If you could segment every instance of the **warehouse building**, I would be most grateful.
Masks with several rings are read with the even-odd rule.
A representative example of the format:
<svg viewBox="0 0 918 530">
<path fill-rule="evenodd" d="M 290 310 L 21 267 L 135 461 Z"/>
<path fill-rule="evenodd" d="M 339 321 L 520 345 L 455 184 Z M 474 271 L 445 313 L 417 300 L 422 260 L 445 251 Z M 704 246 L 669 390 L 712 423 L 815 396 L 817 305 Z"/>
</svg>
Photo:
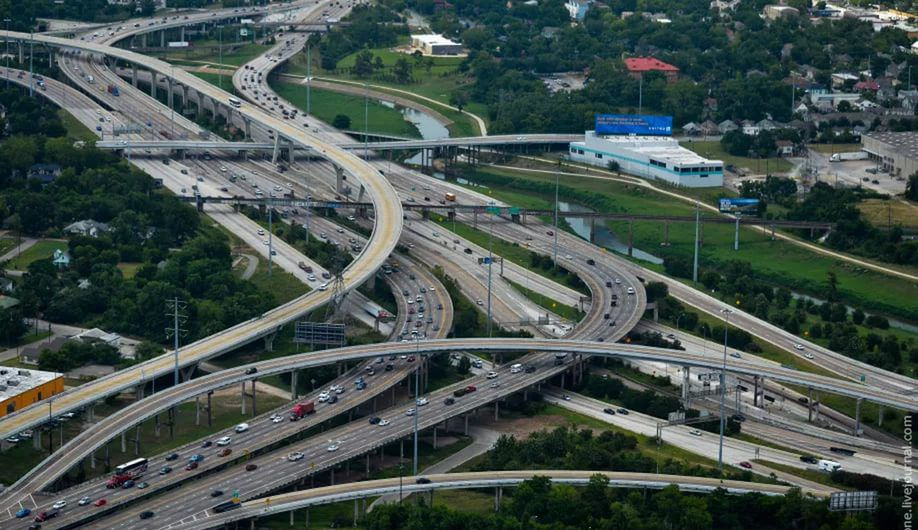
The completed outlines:
<svg viewBox="0 0 918 530">
<path fill-rule="evenodd" d="M 868 153 L 870 159 L 876 161 L 880 167 L 889 173 L 893 177 L 907 178 L 918 171 L 918 132 L 873 132 L 861 134 L 862 149 Z"/>
<path fill-rule="evenodd" d="M 620 171 L 652 180 L 658 179 L 677 185 L 687 187 L 719 187 L 723 185 L 723 162 L 719 160 L 709 160 L 679 145 L 677 140 L 668 136 L 618 135 L 597 135 L 595 131 L 587 131 L 583 142 L 571 142 L 569 149 L 570 160 L 602 167 L 609 167 L 609 162 L 617 162 Z"/>
<path fill-rule="evenodd" d="M 438 34 L 422 34 L 411 36 L 411 46 L 425 55 L 436 56 L 454 56 L 462 53 L 462 45 Z"/>
<path fill-rule="evenodd" d="M 30 370 L 8 367 L 0 367 L 0 418 L 64 391 L 64 383 L 63 374 L 59 373 L 35 370 Z"/>
</svg>

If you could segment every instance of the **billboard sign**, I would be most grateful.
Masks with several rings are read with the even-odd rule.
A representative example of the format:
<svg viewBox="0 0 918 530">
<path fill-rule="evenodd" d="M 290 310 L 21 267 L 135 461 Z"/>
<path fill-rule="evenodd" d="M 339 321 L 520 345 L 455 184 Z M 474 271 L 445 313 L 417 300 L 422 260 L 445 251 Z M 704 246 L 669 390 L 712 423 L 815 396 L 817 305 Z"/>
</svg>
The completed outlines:
<svg viewBox="0 0 918 530">
<path fill-rule="evenodd" d="M 755 214 L 758 212 L 759 206 L 759 199 L 749 198 L 719 198 L 719 210 L 721 213 L 740 214 L 744 213 Z"/>
<path fill-rule="evenodd" d="M 190 42 L 188 41 L 172 41 L 168 42 L 167 47 L 172 48 L 185 48 L 190 47 Z"/>
<path fill-rule="evenodd" d="M 595 118 L 595 131 L 597 135 L 631 135 L 654 136 L 672 136 L 672 116 L 640 115 L 597 114 Z"/>
</svg>

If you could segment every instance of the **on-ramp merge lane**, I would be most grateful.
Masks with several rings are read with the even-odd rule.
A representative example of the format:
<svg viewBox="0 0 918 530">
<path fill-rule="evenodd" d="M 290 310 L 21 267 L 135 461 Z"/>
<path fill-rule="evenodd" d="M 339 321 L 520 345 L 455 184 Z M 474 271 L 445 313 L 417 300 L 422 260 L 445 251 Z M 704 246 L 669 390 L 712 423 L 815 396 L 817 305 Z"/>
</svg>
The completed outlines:
<svg viewBox="0 0 918 530">
<path fill-rule="evenodd" d="M 256 123 L 275 130 L 280 135 L 294 142 L 311 147 L 343 168 L 367 189 L 376 213 L 371 241 L 343 274 L 346 288 L 354 288 L 374 274 L 396 246 L 402 227 L 402 208 L 394 189 L 382 175 L 368 164 L 334 145 L 327 143 L 249 105 L 236 110 Z M 332 295 L 332 291 L 314 291 L 259 317 L 182 348 L 180 352 L 180 364 L 185 365 L 202 360 L 273 332 L 281 325 L 328 302 Z M 156 71 L 160 75 L 170 77 L 174 74 L 174 79 L 223 105 L 231 95 L 188 73 L 174 69 L 168 63 L 128 51 L 101 45 L 47 36 L 4 31 L 0 33 L 4 38 L 26 42 L 30 39 L 50 46 L 106 55 Z M 171 353 L 68 391 L 56 397 L 52 406 L 55 412 L 60 413 L 87 405 L 97 399 L 129 388 L 141 382 L 141 366 L 146 377 L 171 371 L 173 362 Z M 34 405 L 0 419 L 0 438 L 41 424 L 48 416 L 43 403 Z"/>
</svg>

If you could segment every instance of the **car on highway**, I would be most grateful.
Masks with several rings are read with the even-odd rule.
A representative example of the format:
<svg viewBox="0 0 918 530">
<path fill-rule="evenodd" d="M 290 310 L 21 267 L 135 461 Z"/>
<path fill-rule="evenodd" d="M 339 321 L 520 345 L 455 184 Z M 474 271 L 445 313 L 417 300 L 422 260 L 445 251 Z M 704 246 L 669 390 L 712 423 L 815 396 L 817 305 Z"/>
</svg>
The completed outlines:
<svg viewBox="0 0 918 530">
<path fill-rule="evenodd" d="M 149 484 L 146 482 L 142 482 L 136 485 L 137 490 L 138 489 L 145 489 L 149 487 Z"/>
<path fill-rule="evenodd" d="M 635 293 L 635 291 L 633 287 L 628 287 L 627 290 L 627 294 L 630 295 L 634 295 Z"/>
<path fill-rule="evenodd" d="M 379 426 L 385 426 L 390 424 L 390 421 L 386 419 L 382 419 L 376 424 Z"/>
<path fill-rule="evenodd" d="M 271 419 L 272 423 L 276 423 L 275 424 L 283 422 L 283 417 L 281 416 L 277 416 Z"/>
<path fill-rule="evenodd" d="M 234 429 L 236 433 L 241 433 L 247 431 L 249 428 L 249 424 L 245 423 L 241 423 L 237 425 L 236 425 Z"/>
<path fill-rule="evenodd" d="M 628 415 L 629 413 L 630 412 L 626 409 L 624 408 L 619 408 L 615 410 L 617 411 L 616 412 L 622 415 Z"/>
<path fill-rule="evenodd" d="M 147 519 L 154 517 L 154 512 L 152 511 L 146 510 L 148 511 L 144 511 L 139 514 L 139 518 L 144 520 Z"/>
<path fill-rule="evenodd" d="M 23 518 L 28 516 L 31 514 L 31 510 L 26 507 L 24 507 L 20 509 L 15 514 L 16 518 Z"/>
<path fill-rule="evenodd" d="M 812 456 L 806 455 L 804 455 L 799 457 L 800 461 L 806 463 L 810 464 L 814 464 L 814 465 L 818 463 L 818 459 Z"/>
<path fill-rule="evenodd" d="M 178 459 L 179 457 L 180 456 L 176 453 L 172 453 L 166 457 L 165 460 L 168 461 L 173 461 Z"/>
<path fill-rule="evenodd" d="M 195 454 L 190 457 L 189 462 L 192 463 L 198 463 L 204 460 L 204 456 L 200 454 Z"/>
<path fill-rule="evenodd" d="M 170 466 L 163 466 L 159 471 L 160 476 L 161 475 L 165 475 L 171 473 L 172 469 Z"/>
<path fill-rule="evenodd" d="M 420 407 L 420 406 L 424 406 L 428 404 L 430 400 L 426 397 L 423 396 L 416 399 L 416 405 Z"/>
<path fill-rule="evenodd" d="M 219 457 L 224 457 L 228 456 L 232 453 L 232 449 L 228 448 L 223 448 L 218 454 Z"/>
<path fill-rule="evenodd" d="M 691 435 L 699 437 L 702 436 L 702 432 L 698 429 L 692 429 L 690 432 Z"/>
<path fill-rule="evenodd" d="M 100 498 L 93 503 L 94 506 L 99 507 L 105 506 L 107 504 L 107 500 L 104 498 Z"/>
<path fill-rule="evenodd" d="M 448 405 L 446 406 L 452 405 L 455 403 L 455 399 L 451 397 L 449 397 L 444 400 L 444 405 Z"/>
<path fill-rule="evenodd" d="M 197 469 L 199 465 L 198 462 L 191 462 L 186 465 L 184 469 L 187 471 L 189 471 Z"/>
<path fill-rule="evenodd" d="M 332 443 L 327 447 L 327 451 L 330 452 L 334 452 L 338 450 L 340 446 L 339 445 L 338 443 Z"/>
<path fill-rule="evenodd" d="M 416 412 L 415 408 L 409 408 L 406 412 L 406 416 L 414 416 Z"/>
<path fill-rule="evenodd" d="M 615 415 L 615 411 L 611 408 L 605 408 L 604 407 L 603 412 L 610 415 Z"/>
<path fill-rule="evenodd" d="M 250 367 L 245 370 L 245 375 L 252 375 L 258 372 L 257 368 L 255 367 Z"/>
<path fill-rule="evenodd" d="M 208 440 L 206 441 L 204 441 L 201 445 L 202 448 L 208 448 L 212 446 L 213 445 L 212 441 Z"/>
<path fill-rule="evenodd" d="M 491 388 L 497 388 L 501 385 L 500 381 L 492 381 L 489 386 Z"/>
<path fill-rule="evenodd" d="M 245 465 L 245 470 L 249 472 L 254 471 L 259 467 L 255 464 L 250 464 L 252 463 Z"/>
<path fill-rule="evenodd" d="M 122 488 L 125 489 L 129 489 L 134 487 L 135 485 L 135 481 L 131 480 L 127 480 L 122 484 Z"/>
<path fill-rule="evenodd" d="M 494 379 L 498 377 L 498 373 L 493 371 L 489 371 L 486 377 L 488 379 Z"/>
<path fill-rule="evenodd" d="M 805 348 L 802 344 L 796 343 L 795 342 L 794 347 L 797 351 L 804 351 L 805 349 Z"/>
<path fill-rule="evenodd" d="M 738 465 L 746 469 L 752 469 L 752 464 L 747 461 L 743 461 L 738 463 Z"/>
<path fill-rule="evenodd" d="M 52 505 L 52 508 L 58 510 L 63 508 L 67 506 L 67 504 L 68 504 L 66 500 L 59 500 Z"/>
<path fill-rule="evenodd" d="M 231 442 L 231 437 L 227 436 L 224 436 L 217 440 L 216 445 L 222 447 L 230 444 Z"/>
<path fill-rule="evenodd" d="M 431 480 L 429 478 L 423 477 L 419 477 L 416 479 L 416 483 L 419 484 L 427 484 L 431 483 Z"/>
<path fill-rule="evenodd" d="M 369 418 L 369 423 L 374 425 L 379 423 L 381 420 L 381 418 L 377 416 L 372 416 L 374 417 Z"/>
<path fill-rule="evenodd" d="M 814 355 L 812 353 L 808 352 L 807 352 L 803 354 L 805 358 L 810 360 L 814 359 Z"/>
<path fill-rule="evenodd" d="M 223 491 L 221 490 L 213 490 L 210 494 L 211 497 L 218 497 L 223 495 Z"/>
<path fill-rule="evenodd" d="M 304 458 L 304 453 L 297 451 L 298 452 L 293 452 L 288 455 L 287 457 L 288 461 L 293 462 L 298 461 Z"/>
<path fill-rule="evenodd" d="M 741 354 L 738 354 L 740 353 L 734 351 L 730 353 L 730 356 L 734 358 L 741 359 Z"/>
<path fill-rule="evenodd" d="M 92 499 L 88 496 L 84 496 L 78 501 L 78 505 L 83 506 L 91 503 Z"/>
</svg>

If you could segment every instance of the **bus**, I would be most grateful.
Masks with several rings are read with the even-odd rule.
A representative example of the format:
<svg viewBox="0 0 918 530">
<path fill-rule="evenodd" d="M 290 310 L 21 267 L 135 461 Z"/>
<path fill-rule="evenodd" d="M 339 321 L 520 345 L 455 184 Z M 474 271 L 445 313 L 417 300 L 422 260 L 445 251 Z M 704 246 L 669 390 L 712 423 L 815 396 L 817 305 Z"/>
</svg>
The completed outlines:
<svg viewBox="0 0 918 530">
<path fill-rule="evenodd" d="M 147 470 L 148 460 L 144 458 L 139 458 L 117 466 L 115 469 L 115 474 L 106 482 L 106 487 L 110 489 L 120 487 L 126 482 L 138 478 Z"/>
<path fill-rule="evenodd" d="M 241 101 L 238 99 L 234 97 L 230 97 L 229 99 L 228 97 L 228 103 L 235 108 L 240 108 L 241 106 Z"/>
</svg>

